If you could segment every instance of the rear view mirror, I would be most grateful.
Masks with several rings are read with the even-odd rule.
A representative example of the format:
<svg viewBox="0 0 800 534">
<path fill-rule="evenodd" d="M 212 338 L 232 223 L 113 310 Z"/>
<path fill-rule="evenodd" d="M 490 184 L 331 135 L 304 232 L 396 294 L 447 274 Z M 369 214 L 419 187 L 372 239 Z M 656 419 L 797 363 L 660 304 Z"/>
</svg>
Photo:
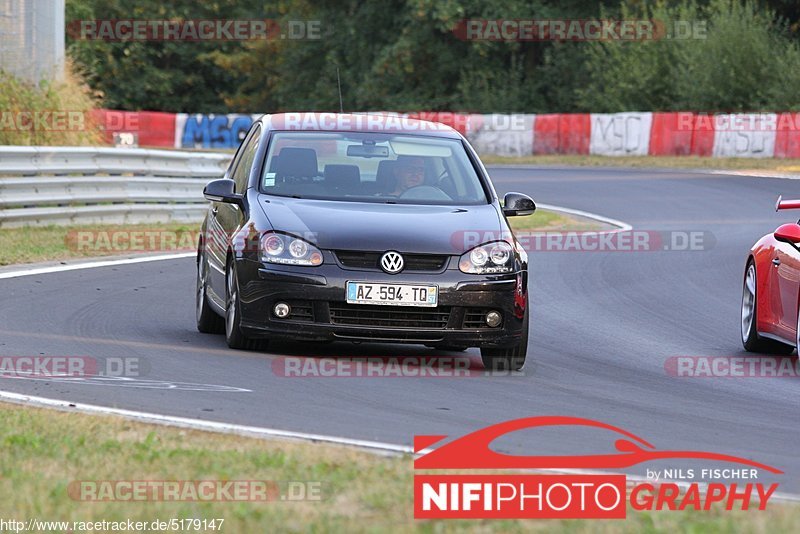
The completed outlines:
<svg viewBox="0 0 800 534">
<path fill-rule="evenodd" d="M 210 201 L 219 202 L 238 204 L 242 203 L 242 196 L 235 193 L 235 184 L 234 180 L 224 178 L 209 182 L 205 187 L 203 193 L 205 198 Z"/>
<path fill-rule="evenodd" d="M 385 146 L 377 146 L 373 144 L 356 144 L 347 146 L 347 155 L 352 157 L 375 158 L 388 158 L 389 154 L 389 149 Z"/>
<path fill-rule="evenodd" d="M 528 196 L 520 193 L 510 192 L 505 195 L 504 200 L 503 213 L 507 216 L 524 216 L 533 214 L 536 209 L 534 201 Z"/>
<path fill-rule="evenodd" d="M 796 244 L 800 243 L 800 225 L 796 223 L 783 224 L 775 230 L 774 235 L 776 240 L 789 243 Z"/>
</svg>

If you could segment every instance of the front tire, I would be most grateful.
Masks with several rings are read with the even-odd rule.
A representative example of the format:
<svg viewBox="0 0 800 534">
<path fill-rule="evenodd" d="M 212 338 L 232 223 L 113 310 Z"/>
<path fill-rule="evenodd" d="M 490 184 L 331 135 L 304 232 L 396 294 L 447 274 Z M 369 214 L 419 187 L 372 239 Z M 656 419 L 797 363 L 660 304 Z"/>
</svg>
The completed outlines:
<svg viewBox="0 0 800 534">
<path fill-rule="evenodd" d="M 226 301 L 225 330 L 226 340 L 229 347 L 233 349 L 246 350 L 260 350 L 266 347 L 268 340 L 254 339 L 250 338 L 243 333 L 241 327 L 241 306 L 239 294 L 238 276 L 234 263 L 231 259 L 228 263 L 226 271 Z"/>
<path fill-rule="evenodd" d="M 790 354 L 795 347 L 773 340 L 759 336 L 756 328 L 758 315 L 757 304 L 757 276 L 754 262 L 750 260 L 747 265 L 744 278 L 741 311 L 741 338 L 744 349 L 749 352 L 781 354 Z"/>
<path fill-rule="evenodd" d="M 202 251 L 198 251 L 197 266 L 196 289 L 196 321 L 198 331 L 202 333 L 215 334 L 220 334 L 225 332 L 225 323 L 223 318 L 214 311 L 208 303 L 207 290 L 207 264 L 205 255 Z"/>
<path fill-rule="evenodd" d="M 481 357 L 484 368 L 491 371 L 518 371 L 522 369 L 526 361 L 529 332 L 529 305 L 526 299 L 526 306 L 524 314 L 524 321 L 522 335 L 519 342 L 516 346 L 509 348 L 481 348 Z"/>
</svg>

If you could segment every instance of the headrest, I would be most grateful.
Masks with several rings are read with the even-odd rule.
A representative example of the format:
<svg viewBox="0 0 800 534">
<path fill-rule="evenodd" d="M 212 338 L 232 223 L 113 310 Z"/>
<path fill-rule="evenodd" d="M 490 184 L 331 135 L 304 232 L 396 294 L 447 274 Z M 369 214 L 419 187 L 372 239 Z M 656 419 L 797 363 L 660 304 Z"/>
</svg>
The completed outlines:
<svg viewBox="0 0 800 534">
<path fill-rule="evenodd" d="M 392 160 L 383 160 L 379 162 L 376 177 L 376 182 L 379 189 L 385 192 L 390 192 L 394 190 L 397 184 L 396 178 L 394 174 L 394 167 L 396 162 Z"/>
<path fill-rule="evenodd" d="M 358 165 L 332 164 L 325 165 L 324 174 L 326 185 L 330 185 L 336 187 L 345 187 L 350 188 L 357 187 L 360 183 L 360 171 Z"/>
<path fill-rule="evenodd" d="M 311 178 L 319 174 L 316 151 L 308 148 L 287 147 L 282 149 L 279 155 L 279 160 L 275 168 L 276 174 L 280 177 Z"/>
</svg>

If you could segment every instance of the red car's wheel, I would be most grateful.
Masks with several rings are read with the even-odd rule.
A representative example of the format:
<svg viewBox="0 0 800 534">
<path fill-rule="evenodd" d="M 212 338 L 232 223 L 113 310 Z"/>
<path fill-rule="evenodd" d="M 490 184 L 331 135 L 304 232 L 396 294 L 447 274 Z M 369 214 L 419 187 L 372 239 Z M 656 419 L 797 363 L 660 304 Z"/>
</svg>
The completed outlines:
<svg viewBox="0 0 800 534">
<path fill-rule="evenodd" d="M 795 350 L 793 346 L 759 336 L 757 330 L 757 276 L 754 262 L 750 260 L 747 265 L 744 278 L 741 312 L 741 336 L 744 349 L 750 352 L 769 353 L 788 354 Z"/>
</svg>

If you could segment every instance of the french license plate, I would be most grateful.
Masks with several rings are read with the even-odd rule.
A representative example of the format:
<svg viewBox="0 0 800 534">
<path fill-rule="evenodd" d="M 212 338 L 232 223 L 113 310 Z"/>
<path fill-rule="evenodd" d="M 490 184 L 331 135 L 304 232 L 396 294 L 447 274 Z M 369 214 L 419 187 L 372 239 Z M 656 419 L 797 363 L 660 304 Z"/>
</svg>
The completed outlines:
<svg viewBox="0 0 800 534">
<path fill-rule="evenodd" d="M 391 305 L 398 305 L 428 307 L 436 307 L 438 302 L 438 286 L 434 285 L 400 284 L 373 283 L 363 282 L 347 282 L 347 295 L 346 302 L 356 304 Z"/>
</svg>

